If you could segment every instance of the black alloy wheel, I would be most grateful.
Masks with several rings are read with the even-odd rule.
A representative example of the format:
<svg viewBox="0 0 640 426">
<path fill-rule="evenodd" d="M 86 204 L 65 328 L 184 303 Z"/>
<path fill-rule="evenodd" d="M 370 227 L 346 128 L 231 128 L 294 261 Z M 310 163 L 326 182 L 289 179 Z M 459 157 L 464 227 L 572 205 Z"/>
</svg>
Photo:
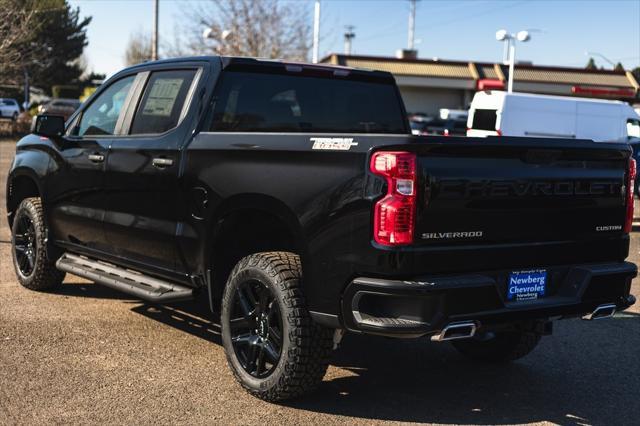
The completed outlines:
<svg viewBox="0 0 640 426">
<path fill-rule="evenodd" d="M 49 258 L 47 251 L 47 241 L 46 237 L 48 233 L 41 200 L 35 196 L 21 201 L 15 212 L 15 217 L 12 224 L 12 258 L 17 278 L 21 285 L 32 290 L 50 290 L 60 285 L 64 279 L 65 273 L 57 269 L 55 265 L 57 258 Z"/>
<path fill-rule="evenodd" d="M 18 269 L 26 277 L 31 276 L 35 268 L 37 248 L 38 250 L 35 227 L 32 220 L 28 215 L 23 213 L 15 219 L 17 220 L 14 237 L 14 253 Z"/>
<path fill-rule="evenodd" d="M 243 369 L 252 376 L 258 378 L 268 377 L 277 366 L 281 356 L 283 339 L 283 326 L 281 313 L 275 296 L 266 285 L 257 280 L 252 280 L 239 284 L 232 299 L 232 309 L 229 323 L 230 327 L 231 341 L 236 355 Z"/>
<path fill-rule="evenodd" d="M 333 346 L 333 330 L 314 323 L 307 308 L 302 285 L 302 268 L 299 256 L 289 252 L 259 252 L 242 258 L 230 273 L 221 302 L 221 337 L 228 363 L 237 381 L 251 394 L 265 401 L 279 401 L 288 400 L 311 392 L 322 382 Z"/>
</svg>

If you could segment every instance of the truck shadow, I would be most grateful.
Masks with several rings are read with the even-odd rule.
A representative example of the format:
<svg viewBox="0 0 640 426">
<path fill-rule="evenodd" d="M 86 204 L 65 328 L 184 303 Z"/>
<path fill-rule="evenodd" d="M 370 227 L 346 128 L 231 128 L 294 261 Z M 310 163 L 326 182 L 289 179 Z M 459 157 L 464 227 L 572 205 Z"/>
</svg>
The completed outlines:
<svg viewBox="0 0 640 426">
<path fill-rule="evenodd" d="M 66 279 L 63 285 L 51 291 L 52 294 L 57 294 L 62 296 L 91 298 L 100 299 L 131 300 L 138 300 L 125 294 L 101 285 L 86 281 L 81 280 L 80 278 L 72 277 L 73 281 L 68 281 L 69 278 Z"/>
<path fill-rule="evenodd" d="M 640 357 L 636 349 L 640 347 L 640 314 L 622 313 L 612 320 L 589 322 L 571 320 L 558 323 L 554 337 L 544 339 L 531 355 L 515 363 L 487 365 L 470 361 L 462 357 L 448 344 L 431 343 L 427 339 L 401 340 L 355 335 L 346 336 L 342 345 L 333 355 L 330 368 L 318 391 L 308 397 L 285 404 L 292 408 L 321 413 L 359 418 L 371 421 L 384 420 L 411 422 L 470 424 L 504 424 L 542 422 L 579 425 L 590 424 L 636 424 L 640 413 L 637 397 L 640 393 L 640 380 L 632 373 L 640 368 Z M 206 302 L 190 302 L 168 306 L 139 305 L 133 308 L 134 312 L 220 345 L 220 329 L 217 319 L 212 320 Z"/>
<path fill-rule="evenodd" d="M 515 363 L 488 365 L 465 360 L 450 345 L 431 343 L 425 339 L 401 341 L 362 336 L 347 336 L 341 349 L 336 352 L 332 364 L 348 373 L 330 371 L 317 394 L 288 405 L 300 409 L 377 420 L 458 424 L 506 424 L 540 422 L 550 422 L 558 424 L 636 424 L 640 411 L 637 397 L 640 393 L 640 382 L 634 373 L 640 366 L 638 351 L 640 344 L 640 314 L 625 313 L 611 320 L 590 323 L 574 320 L 557 323 L 555 336 L 543 339 L 539 347 L 527 357 Z"/>
<path fill-rule="evenodd" d="M 554 336 L 543 339 L 538 348 L 526 358 L 510 364 L 481 364 L 464 359 L 448 344 L 431 343 L 426 339 L 400 340 L 369 336 L 347 335 L 340 347 L 333 355 L 330 368 L 318 391 L 307 397 L 284 404 L 292 408 L 321 413 L 353 417 L 370 421 L 385 420 L 408 422 L 471 424 L 504 424 L 542 422 L 577 425 L 592 424 L 636 424 L 640 414 L 640 378 L 634 373 L 640 369 L 640 313 L 618 313 L 614 319 L 589 322 L 574 320 L 556 322 Z M 164 305 L 151 305 L 132 300 L 133 312 L 221 346 L 219 319 L 211 316 L 205 296 L 196 301 Z M 74 286 L 61 293 L 81 297 L 128 298 L 116 292 L 96 285 L 86 285 L 84 289 Z"/>
</svg>

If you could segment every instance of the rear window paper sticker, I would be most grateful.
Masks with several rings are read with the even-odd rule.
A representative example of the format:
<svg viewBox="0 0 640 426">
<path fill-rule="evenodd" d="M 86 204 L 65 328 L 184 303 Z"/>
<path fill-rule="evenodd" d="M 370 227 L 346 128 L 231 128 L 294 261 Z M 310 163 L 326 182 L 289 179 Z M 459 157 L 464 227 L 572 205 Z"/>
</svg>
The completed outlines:
<svg viewBox="0 0 640 426">
<path fill-rule="evenodd" d="M 161 116 L 166 117 L 170 116 L 175 102 L 184 80 L 182 78 L 168 79 L 161 79 L 156 80 L 151 90 L 143 110 L 143 115 Z"/>
</svg>

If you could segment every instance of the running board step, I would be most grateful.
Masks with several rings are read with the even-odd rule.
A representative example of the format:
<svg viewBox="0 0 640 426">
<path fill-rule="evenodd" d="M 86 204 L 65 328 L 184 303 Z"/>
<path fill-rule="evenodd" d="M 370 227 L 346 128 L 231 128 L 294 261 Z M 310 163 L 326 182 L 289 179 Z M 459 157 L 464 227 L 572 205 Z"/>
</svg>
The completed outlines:
<svg viewBox="0 0 640 426">
<path fill-rule="evenodd" d="M 193 299 L 193 289 L 178 285 L 100 261 L 94 260 L 81 256 L 65 253 L 56 263 L 56 267 L 62 271 L 70 273 L 131 295 L 149 302 L 160 303 L 167 303 Z"/>
</svg>

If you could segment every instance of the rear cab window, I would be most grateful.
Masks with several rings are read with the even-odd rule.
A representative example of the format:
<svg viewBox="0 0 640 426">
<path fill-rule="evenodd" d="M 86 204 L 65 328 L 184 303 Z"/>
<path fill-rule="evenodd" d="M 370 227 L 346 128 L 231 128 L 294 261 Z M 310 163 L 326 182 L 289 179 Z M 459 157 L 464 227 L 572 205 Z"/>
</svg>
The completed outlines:
<svg viewBox="0 0 640 426">
<path fill-rule="evenodd" d="M 405 119 L 402 105 L 396 87 L 392 82 L 380 81 L 369 81 L 347 77 L 306 75 L 294 72 L 278 71 L 261 72 L 257 70 L 224 70 L 216 89 L 216 102 L 210 131 L 243 132 L 385 133 L 390 134 L 403 134 L 409 132 Z"/>
</svg>

